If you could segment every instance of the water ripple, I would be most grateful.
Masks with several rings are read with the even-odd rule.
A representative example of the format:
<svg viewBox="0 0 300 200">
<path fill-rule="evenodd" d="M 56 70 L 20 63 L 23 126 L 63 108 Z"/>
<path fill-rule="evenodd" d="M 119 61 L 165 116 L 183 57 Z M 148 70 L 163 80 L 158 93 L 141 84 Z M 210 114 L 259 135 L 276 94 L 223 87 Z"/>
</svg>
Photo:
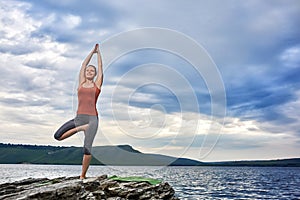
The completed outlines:
<svg viewBox="0 0 300 200">
<path fill-rule="evenodd" d="M 216 200 L 237 199 L 242 200 L 247 199 L 272 199 L 276 200 L 287 199 L 300 199 L 300 168 L 260 167 L 163 167 L 144 167 L 140 166 L 134 167 L 119 167 L 97 166 L 91 166 L 88 172 L 89 176 L 98 176 L 104 174 L 112 175 L 129 176 L 136 175 L 161 179 L 170 183 L 176 191 L 177 196 L 181 199 L 209 199 Z M 2 173 L 0 176 L 0 183 L 13 181 L 31 177 L 38 178 L 45 177 L 52 178 L 66 176 L 75 176 L 80 174 L 81 166 L 51 165 L 0 165 Z"/>
</svg>

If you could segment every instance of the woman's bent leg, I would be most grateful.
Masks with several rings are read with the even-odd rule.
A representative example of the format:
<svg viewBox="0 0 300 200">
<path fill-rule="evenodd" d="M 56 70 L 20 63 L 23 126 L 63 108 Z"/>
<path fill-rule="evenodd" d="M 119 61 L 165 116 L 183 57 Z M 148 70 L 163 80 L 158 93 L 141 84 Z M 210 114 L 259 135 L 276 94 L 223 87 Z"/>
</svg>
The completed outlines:
<svg viewBox="0 0 300 200">
<path fill-rule="evenodd" d="M 57 140 L 63 140 L 60 138 L 64 135 L 63 134 L 77 127 L 75 125 L 75 120 L 73 119 L 69 121 L 64 124 L 58 129 L 54 135 L 54 138 Z"/>
<path fill-rule="evenodd" d="M 88 129 L 88 124 L 86 124 L 79 126 L 78 122 L 75 122 L 75 119 L 72 119 L 64 124 L 58 129 L 54 135 L 54 138 L 57 140 L 63 140 L 67 138 L 80 131 L 86 131 L 87 127 Z"/>
<path fill-rule="evenodd" d="M 59 139 L 59 140 L 63 140 L 69 137 L 78 132 L 82 131 L 86 131 L 87 127 L 88 129 L 88 124 L 80 126 L 79 126 L 67 131 L 67 132 L 64 133 Z"/>
</svg>

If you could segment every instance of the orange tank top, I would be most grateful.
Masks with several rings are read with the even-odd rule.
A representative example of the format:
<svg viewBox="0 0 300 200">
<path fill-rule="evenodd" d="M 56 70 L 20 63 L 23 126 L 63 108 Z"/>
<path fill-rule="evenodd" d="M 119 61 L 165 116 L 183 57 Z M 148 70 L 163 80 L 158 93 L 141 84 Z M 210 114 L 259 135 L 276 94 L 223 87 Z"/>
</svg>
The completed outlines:
<svg viewBox="0 0 300 200">
<path fill-rule="evenodd" d="M 78 92 L 78 107 L 77 114 L 85 114 L 95 116 L 99 115 L 98 114 L 96 107 L 97 100 L 100 93 L 100 89 L 94 84 L 94 87 L 90 88 L 86 88 L 82 86 L 79 87 Z"/>
</svg>

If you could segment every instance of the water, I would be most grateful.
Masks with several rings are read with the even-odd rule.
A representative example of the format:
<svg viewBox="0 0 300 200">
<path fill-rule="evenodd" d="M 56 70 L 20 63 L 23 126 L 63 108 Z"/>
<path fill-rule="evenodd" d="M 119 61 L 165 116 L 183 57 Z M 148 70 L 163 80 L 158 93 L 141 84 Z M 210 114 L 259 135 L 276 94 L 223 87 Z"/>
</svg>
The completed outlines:
<svg viewBox="0 0 300 200">
<path fill-rule="evenodd" d="M 170 183 L 175 190 L 177 196 L 181 199 L 214 199 L 212 200 L 224 199 L 300 199 L 300 168 L 259 167 L 145 167 L 141 166 L 131 167 L 127 167 L 91 166 L 88 172 L 89 177 L 105 174 L 111 175 L 130 176 L 134 175 L 139 176 L 143 176 L 161 179 Z M 1 173 L 0 178 L 0 183 L 10 182 L 30 177 L 39 178 L 46 177 L 48 178 L 76 176 L 80 174 L 81 166 L 71 165 L 0 165 Z"/>
</svg>

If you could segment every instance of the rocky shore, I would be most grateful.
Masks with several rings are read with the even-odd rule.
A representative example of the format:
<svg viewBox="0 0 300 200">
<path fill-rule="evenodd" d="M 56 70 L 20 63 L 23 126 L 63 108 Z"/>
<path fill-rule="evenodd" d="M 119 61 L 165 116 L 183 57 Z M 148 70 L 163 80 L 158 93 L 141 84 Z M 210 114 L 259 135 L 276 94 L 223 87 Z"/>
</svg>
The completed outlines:
<svg viewBox="0 0 300 200">
<path fill-rule="evenodd" d="M 156 184 L 151 184 L 147 182 L 125 181 L 127 182 L 114 180 L 107 177 L 107 175 L 103 175 L 98 177 L 90 178 L 83 180 L 79 180 L 79 177 L 74 177 L 49 179 L 45 178 L 35 179 L 31 178 L 11 183 L 5 183 L 0 185 L 0 199 L 14 200 L 19 199 L 53 200 L 58 199 L 72 200 L 83 199 L 95 200 L 102 199 L 114 200 L 133 199 L 167 199 L 172 200 L 179 199 L 173 195 L 175 195 L 175 191 L 167 182 L 163 182 Z"/>
</svg>

